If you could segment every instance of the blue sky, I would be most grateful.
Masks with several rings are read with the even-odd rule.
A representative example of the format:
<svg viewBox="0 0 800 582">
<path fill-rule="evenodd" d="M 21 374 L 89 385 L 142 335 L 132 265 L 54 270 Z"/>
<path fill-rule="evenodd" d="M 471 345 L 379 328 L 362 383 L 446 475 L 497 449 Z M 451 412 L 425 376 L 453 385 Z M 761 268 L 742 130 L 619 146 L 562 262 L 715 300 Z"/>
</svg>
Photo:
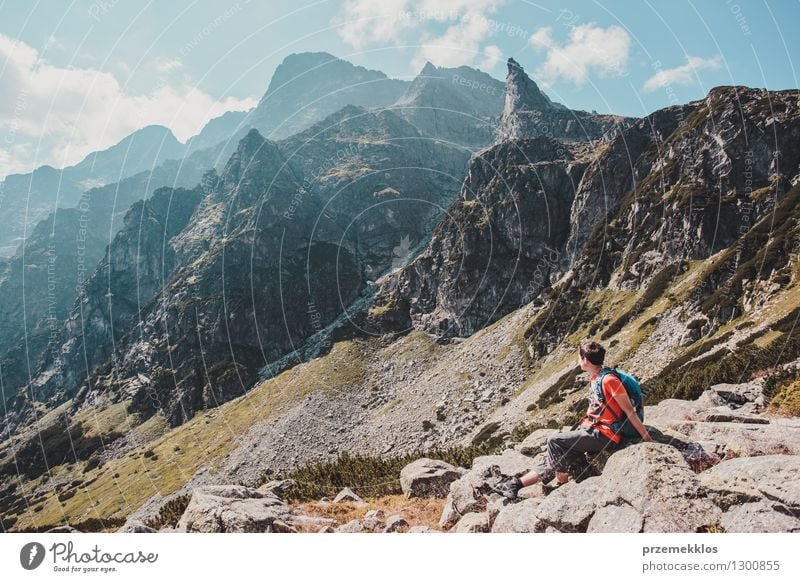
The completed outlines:
<svg viewBox="0 0 800 582">
<path fill-rule="evenodd" d="M 91 151 L 111 145 L 137 128 L 154 122 L 168 126 L 184 141 L 209 119 L 227 110 L 251 108 L 265 91 L 274 68 L 290 53 L 323 50 L 398 78 L 412 79 L 427 59 L 440 66 L 471 65 L 504 79 L 506 57 L 514 56 L 553 98 L 573 108 L 639 116 L 671 104 L 701 98 L 712 86 L 733 84 L 780 89 L 798 88 L 800 44 L 795 31 L 800 20 L 799 1 L 690 0 L 627 2 L 488 0 L 315 0 L 136 2 L 126 0 L 48 1 L 1 3 L 0 12 L 0 177 L 46 163 L 59 167 L 76 162 Z"/>
</svg>

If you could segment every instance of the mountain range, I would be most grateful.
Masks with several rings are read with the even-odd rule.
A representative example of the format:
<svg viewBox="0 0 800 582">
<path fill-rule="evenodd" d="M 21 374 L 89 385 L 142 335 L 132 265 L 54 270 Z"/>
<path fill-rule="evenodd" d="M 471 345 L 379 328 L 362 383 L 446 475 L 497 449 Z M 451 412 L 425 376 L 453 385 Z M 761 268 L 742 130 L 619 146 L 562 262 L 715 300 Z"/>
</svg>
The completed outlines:
<svg viewBox="0 0 800 582">
<path fill-rule="evenodd" d="M 655 111 L 642 119 L 575 111 L 551 101 L 513 58 L 504 85 L 476 69 L 426 66 L 412 82 L 398 81 L 320 52 L 287 57 L 254 111 L 220 117 L 187 144 L 185 158 L 155 163 L 146 147 L 140 172 L 79 194 L 75 208 L 60 209 L 35 227 L 0 274 L 4 420 L 0 450 L 0 502 L 4 529 L 152 516 L 195 486 L 237 482 L 248 484 L 347 452 L 384 456 L 507 439 L 527 427 L 568 424 L 585 402 L 574 350 L 585 337 L 600 338 L 623 366 L 643 380 L 650 404 L 674 397 L 695 398 L 711 383 L 774 377 L 775 392 L 796 389 L 800 340 L 797 334 L 800 165 L 798 92 L 716 87 L 703 99 Z"/>
</svg>

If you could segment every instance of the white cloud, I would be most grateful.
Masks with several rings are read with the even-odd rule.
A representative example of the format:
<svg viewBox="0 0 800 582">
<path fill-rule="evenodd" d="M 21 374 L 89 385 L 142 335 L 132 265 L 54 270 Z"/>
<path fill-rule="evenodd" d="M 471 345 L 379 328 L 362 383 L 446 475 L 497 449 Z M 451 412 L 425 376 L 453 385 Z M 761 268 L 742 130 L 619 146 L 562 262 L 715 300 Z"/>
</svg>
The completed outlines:
<svg viewBox="0 0 800 582">
<path fill-rule="evenodd" d="M 473 64 L 480 59 L 479 67 L 489 69 L 496 65 L 500 58 L 500 50 L 496 45 L 482 46 L 487 39 L 499 29 L 505 28 L 489 18 L 506 0 L 386 0 L 379 2 L 372 0 L 347 0 L 344 6 L 344 15 L 339 22 L 338 33 L 342 39 L 356 49 L 360 50 L 372 44 L 388 43 L 397 44 L 412 44 L 417 41 L 422 46 L 413 57 L 412 66 L 417 71 L 428 61 L 447 67 Z M 425 30 L 425 25 L 431 23 L 450 23 L 445 32 L 437 36 Z"/>
<path fill-rule="evenodd" d="M 478 63 L 478 68 L 479 68 L 485 71 L 491 71 L 498 63 L 502 57 L 502 51 L 497 45 L 490 45 L 484 48 L 484 59 Z"/>
<path fill-rule="evenodd" d="M 615 25 L 604 28 L 588 23 L 571 28 L 567 42 L 561 45 L 552 37 L 552 29 L 548 27 L 538 29 L 529 39 L 529 43 L 534 49 L 546 52 L 544 62 L 536 71 L 536 76 L 546 83 L 551 83 L 559 79 L 569 81 L 579 86 L 586 82 L 590 74 L 595 73 L 601 76 L 623 76 L 627 73 L 626 68 L 630 50 L 630 37 L 624 29 Z"/>
<path fill-rule="evenodd" d="M 709 70 L 715 70 L 721 67 L 721 58 L 719 55 L 712 58 L 705 59 L 700 57 L 688 57 L 687 64 L 670 69 L 662 70 L 658 71 L 644 83 L 643 88 L 644 92 L 651 92 L 659 88 L 666 87 L 673 85 L 689 85 L 697 80 L 697 72 L 704 69 Z"/>
<path fill-rule="evenodd" d="M 159 57 L 154 60 L 154 65 L 156 69 L 159 73 L 170 73 L 174 71 L 183 67 L 183 63 L 179 60 L 174 58 L 163 57 Z"/>
<path fill-rule="evenodd" d="M 337 30 L 340 37 L 347 43 L 358 50 L 374 42 L 399 40 L 401 32 L 413 25 L 408 8 L 409 0 L 383 0 L 379 3 L 372 0 L 346 0 L 344 7 L 344 15 Z"/>
<path fill-rule="evenodd" d="M 256 98 L 218 100 L 185 81 L 175 84 L 164 84 L 146 94 L 129 94 L 111 73 L 86 68 L 57 67 L 42 59 L 37 51 L 29 45 L 0 34 L 0 61 L 5 67 L 0 82 L 0 92 L 4 97 L 0 102 L 0 177 L 18 171 L 27 171 L 44 164 L 60 167 L 77 163 L 90 152 L 106 148 L 143 126 L 157 124 L 169 127 L 180 141 L 184 141 L 199 131 L 208 120 L 230 110 L 246 110 L 258 104 Z"/>
</svg>

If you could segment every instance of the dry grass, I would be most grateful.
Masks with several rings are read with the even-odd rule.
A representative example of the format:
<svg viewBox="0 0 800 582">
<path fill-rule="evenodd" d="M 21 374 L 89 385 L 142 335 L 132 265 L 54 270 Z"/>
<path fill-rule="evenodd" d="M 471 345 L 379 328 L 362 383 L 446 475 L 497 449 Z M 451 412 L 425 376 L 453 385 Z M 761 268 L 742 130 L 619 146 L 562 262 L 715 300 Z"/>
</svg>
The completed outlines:
<svg viewBox="0 0 800 582">
<path fill-rule="evenodd" d="M 335 519 L 340 525 L 352 520 L 362 518 L 370 510 L 379 509 L 384 511 L 387 518 L 393 515 L 400 515 L 409 523 L 409 527 L 421 525 L 430 527 L 435 530 L 439 530 L 438 523 L 442 513 L 445 499 L 422 499 L 416 498 L 408 499 L 403 495 L 390 495 L 376 498 L 364 498 L 367 505 L 359 507 L 354 503 L 348 502 L 321 504 L 317 502 L 292 502 L 292 506 L 299 509 L 303 514 L 318 517 Z"/>
</svg>

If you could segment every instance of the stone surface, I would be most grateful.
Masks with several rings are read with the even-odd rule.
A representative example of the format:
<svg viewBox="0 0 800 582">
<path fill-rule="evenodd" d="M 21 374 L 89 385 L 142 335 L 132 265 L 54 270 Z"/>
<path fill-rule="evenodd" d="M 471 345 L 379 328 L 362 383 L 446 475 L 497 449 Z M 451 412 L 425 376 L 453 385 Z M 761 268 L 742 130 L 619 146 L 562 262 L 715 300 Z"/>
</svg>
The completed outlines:
<svg viewBox="0 0 800 582">
<path fill-rule="evenodd" d="M 434 497 L 443 498 L 448 495 L 451 483 L 461 477 L 464 471 L 443 461 L 421 458 L 405 466 L 400 472 L 400 482 L 402 490 L 407 498 L 418 497 L 423 498 Z"/>
<path fill-rule="evenodd" d="M 360 520 L 354 519 L 336 528 L 336 532 L 341 533 L 360 533 L 366 531 L 362 524 Z"/>
<path fill-rule="evenodd" d="M 599 508 L 591 518 L 586 531 L 592 533 L 637 533 L 641 531 L 643 526 L 643 516 L 631 506 L 626 504 L 620 505 L 609 505 Z"/>
<path fill-rule="evenodd" d="M 146 525 L 143 522 L 137 520 L 129 521 L 117 530 L 118 533 L 155 533 L 158 531 Z"/>
<path fill-rule="evenodd" d="M 783 533 L 800 532 L 800 524 L 799 513 L 790 511 L 783 507 L 767 501 L 759 501 L 754 503 L 747 503 L 731 507 L 728 511 L 723 514 L 720 523 L 727 533 Z"/>
<path fill-rule="evenodd" d="M 176 528 L 180 532 L 222 533 L 227 532 L 272 532 L 284 527 L 279 524 L 276 529 L 272 526 L 276 521 L 284 523 L 291 522 L 290 507 L 277 497 L 264 494 L 254 489 L 233 485 L 225 486 L 206 486 L 195 489 L 189 503 Z"/>
<path fill-rule="evenodd" d="M 391 515 L 386 520 L 386 526 L 383 531 L 386 533 L 392 533 L 405 528 L 408 528 L 409 525 L 405 518 L 400 515 Z"/>
<path fill-rule="evenodd" d="M 499 512 L 493 523 L 491 532 L 495 533 L 530 533 L 544 531 L 546 525 L 538 517 L 537 510 L 542 499 L 531 499 L 522 501 L 518 503 L 507 505 Z"/>
<path fill-rule="evenodd" d="M 349 487 L 345 487 L 338 493 L 334 499 L 334 503 L 347 502 L 351 502 L 357 505 L 362 506 L 367 506 L 366 502 L 351 489 Z"/>
<path fill-rule="evenodd" d="M 794 511 L 800 511 L 800 456 L 778 455 L 772 455 L 752 458 L 736 458 L 724 461 L 698 476 L 701 483 L 709 491 L 718 495 L 732 494 L 752 498 L 766 498 Z"/>
<path fill-rule="evenodd" d="M 486 533 L 490 531 L 489 524 L 488 514 L 484 513 L 468 513 L 461 517 L 452 530 L 453 532 L 460 533 Z"/>
<path fill-rule="evenodd" d="M 546 452 L 546 446 L 548 437 L 559 432 L 557 429 L 537 429 L 532 432 L 519 444 L 514 448 L 519 452 L 527 456 L 534 457 L 542 453 Z"/>
</svg>

